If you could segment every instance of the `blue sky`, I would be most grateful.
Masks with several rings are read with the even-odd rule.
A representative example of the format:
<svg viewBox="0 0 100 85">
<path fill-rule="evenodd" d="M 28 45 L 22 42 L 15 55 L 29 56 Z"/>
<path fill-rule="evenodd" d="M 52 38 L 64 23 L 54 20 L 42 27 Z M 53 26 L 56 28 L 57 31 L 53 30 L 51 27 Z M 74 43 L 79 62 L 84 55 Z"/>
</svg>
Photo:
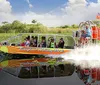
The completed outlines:
<svg viewBox="0 0 100 85">
<path fill-rule="evenodd" d="M 14 13 L 17 12 L 17 13 L 20 12 L 26 12 L 30 10 L 35 12 L 38 13 L 45 13 L 50 11 L 60 6 L 61 6 L 66 3 L 66 0 L 30 0 L 30 2 L 33 6 L 34 7 L 30 9 L 26 0 L 9 0 L 11 5 L 12 5 L 12 9 Z"/>
<path fill-rule="evenodd" d="M 98 1 L 96 0 L 74 0 L 75 1 L 73 2 L 72 2 L 73 0 L 5 0 L 1 0 L 0 5 L 1 5 L 0 10 L 0 18 L 3 20 L 0 20 L 0 22 L 5 21 L 10 21 L 10 22 L 14 20 L 19 20 L 23 22 L 24 23 L 31 23 L 32 19 L 36 19 L 39 22 L 47 26 L 58 26 L 67 24 L 71 25 L 70 24 L 80 23 L 81 21 L 88 20 L 94 20 L 97 13 L 99 12 L 100 8 L 100 3 L 95 3 Z M 84 3 L 84 1 L 89 2 L 95 2 L 93 3 L 87 3 L 89 4 Z M 71 3 L 69 3 L 67 2 L 71 2 Z M 86 6 L 87 4 L 88 6 L 88 7 Z"/>
<path fill-rule="evenodd" d="M 46 13 L 52 10 L 57 8 L 58 7 L 59 7 L 68 2 L 68 0 L 29 0 L 30 2 L 33 6 L 34 7 L 30 9 L 26 0 L 9 0 L 12 7 L 12 12 L 15 13 L 21 13 L 26 12 L 31 10 L 32 11 L 38 13 Z M 97 2 L 97 0 L 86 0 L 88 1 Z"/>
</svg>

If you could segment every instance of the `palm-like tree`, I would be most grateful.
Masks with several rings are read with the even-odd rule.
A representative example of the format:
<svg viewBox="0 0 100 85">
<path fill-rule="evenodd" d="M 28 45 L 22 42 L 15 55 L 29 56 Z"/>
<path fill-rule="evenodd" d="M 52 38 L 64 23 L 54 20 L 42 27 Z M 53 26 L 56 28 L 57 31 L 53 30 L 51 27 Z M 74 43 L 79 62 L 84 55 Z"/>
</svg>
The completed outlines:
<svg viewBox="0 0 100 85">
<path fill-rule="evenodd" d="M 32 22 L 34 25 L 37 21 L 36 20 L 32 20 Z"/>
</svg>

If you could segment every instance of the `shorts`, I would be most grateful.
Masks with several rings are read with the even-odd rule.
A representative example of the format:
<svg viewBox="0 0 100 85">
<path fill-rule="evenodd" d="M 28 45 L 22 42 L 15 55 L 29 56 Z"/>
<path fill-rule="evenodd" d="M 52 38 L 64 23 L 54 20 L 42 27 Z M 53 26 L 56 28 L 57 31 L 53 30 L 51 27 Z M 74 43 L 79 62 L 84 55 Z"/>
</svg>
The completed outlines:
<svg viewBox="0 0 100 85">
<path fill-rule="evenodd" d="M 81 35 L 82 38 L 86 38 L 86 35 Z"/>
<path fill-rule="evenodd" d="M 91 35 L 86 34 L 86 37 L 91 37 Z"/>
</svg>

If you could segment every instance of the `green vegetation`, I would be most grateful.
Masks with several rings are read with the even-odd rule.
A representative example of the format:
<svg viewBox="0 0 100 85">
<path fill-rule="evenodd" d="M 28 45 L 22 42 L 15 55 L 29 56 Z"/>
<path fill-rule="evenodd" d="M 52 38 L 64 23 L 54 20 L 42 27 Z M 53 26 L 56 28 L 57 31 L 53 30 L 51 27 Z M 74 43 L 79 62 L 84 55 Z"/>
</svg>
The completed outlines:
<svg viewBox="0 0 100 85">
<path fill-rule="evenodd" d="M 12 23 L 10 23 L 6 21 L 2 22 L 2 25 L 0 27 L 0 33 L 54 33 L 59 34 L 57 33 L 67 34 L 67 33 L 69 34 L 73 31 L 71 30 L 76 30 L 78 27 L 79 26 L 74 24 L 71 26 L 67 25 L 58 27 L 49 28 L 40 23 L 35 20 L 32 20 L 32 23 L 30 24 L 23 23 L 17 20 L 13 21 Z"/>
<path fill-rule="evenodd" d="M 34 33 L 32 34 L 36 33 L 51 34 L 59 34 L 72 35 L 72 31 L 78 30 L 78 25 L 75 24 L 71 25 L 67 25 L 56 27 L 47 27 L 33 19 L 31 24 L 29 24 L 23 23 L 17 20 L 13 21 L 14 22 L 10 23 L 6 21 L 2 22 L 2 25 L 0 27 L 0 41 L 3 41 L 7 39 L 12 36 L 14 36 L 19 33 Z M 92 21 L 100 27 L 100 21 L 94 20 L 96 21 Z"/>
<path fill-rule="evenodd" d="M 0 27 L 0 33 L 53 33 L 60 34 L 58 33 L 63 34 L 71 34 L 72 32 L 73 31 L 78 29 L 78 25 L 75 24 L 71 25 L 66 25 L 58 27 L 55 27 L 49 28 L 40 23 L 35 20 L 32 20 L 32 23 L 30 24 L 23 23 L 17 20 L 13 21 L 12 23 L 10 23 L 6 21 L 2 22 L 2 25 Z M 100 21 L 94 20 L 96 21 L 92 21 L 100 27 Z"/>
<path fill-rule="evenodd" d="M 18 34 L 16 33 L 17 34 L 13 33 L 0 33 L 0 41 L 2 41 L 6 40 L 12 36 L 14 36 Z"/>
</svg>

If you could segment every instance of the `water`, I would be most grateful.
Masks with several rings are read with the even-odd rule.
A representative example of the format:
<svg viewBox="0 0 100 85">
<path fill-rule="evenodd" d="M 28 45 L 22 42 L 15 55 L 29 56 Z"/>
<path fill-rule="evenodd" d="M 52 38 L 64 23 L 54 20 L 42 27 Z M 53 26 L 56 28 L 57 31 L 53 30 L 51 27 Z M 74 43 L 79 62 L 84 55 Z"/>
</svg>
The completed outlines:
<svg viewBox="0 0 100 85">
<path fill-rule="evenodd" d="M 37 79 L 21 79 L 11 75 L 2 71 L 0 73 L 0 85 L 84 85 L 84 83 L 80 80 L 76 74 L 75 72 L 72 76 L 66 77 L 62 77 L 54 78 L 56 77 L 52 78 L 47 78 L 39 79 L 41 78 Z"/>
<path fill-rule="evenodd" d="M 60 56 L 66 60 L 67 60 L 71 59 L 75 61 L 71 63 L 74 63 L 76 65 L 80 65 L 82 67 L 88 67 L 95 68 L 93 67 L 99 68 L 100 66 L 100 45 L 95 44 L 97 45 L 94 44 L 86 46 L 79 48 L 75 48 L 77 49 L 73 50 L 69 53 L 67 53 Z"/>
<path fill-rule="evenodd" d="M 100 55 L 100 46 L 98 45 L 88 45 L 90 46 L 86 46 L 82 48 L 77 48 L 73 50 L 69 53 L 68 53 L 61 55 L 57 56 L 53 56 L 53 57 L 57 57 L 62 56 L 60 57 L 64 58 L 65 61 L 70 61 L 70 62 L 75 64 L 76 65 L 80 65 L 82 67 L 92 67 L 90 68 L 99 67 L 100 69 L 100 57 L 99 59 Z M 0 85 L 9 85 L 7 84 L 11 85 L 9 84 L 14 85 L 12 84 L 19 85 L 23 85 L 21 84 L 25 83 L 25 85 L 29 84 L 30 85 L 34 85 L 32 84 L 36 85 L 48 85 L 46 84 L 51 85 L 49 84 L 56 85 L 61 85 L 62 83 L 65 84 L 67 83 L 69 85 L 76 85 L 74 84 L 79 85 L 83 85 L 85 84 L 81 81 L 83 80 L 80 80 L 76 74 L 75 72 L 72 76 L 63 78 L 59 78 L 43 79 L 39 79 L 35 80 L 33 79 L 27 80 L 23 80 L 7 74 L 2 72 L 0 72 L 1 79 L 0 80 Z M 99 83 L 97 82 L 99 85 L 100 83 L 99 81 Z M 7 82 L 4 81 L 7 80 Z M 93 84 L 96 85 L 97 85 L 97 84 Z M 13 79 L 13 83 L 12 81 Z M 45 81 L 45 84 L 44 83 Z"/>
<path fill-rule="evenodd" d="M 65 61 L 70 61 L 70 62 L 75 64 L 76 66 L 79 65 L 84 68 L 84 67 L 95 68 L 93 67 L 100 68 L 100 45 L 96 44 L 92 44 L 92 45 L 85 46 L 83 47 L 77 48 L 73 50 L 69 53 L 68 53 L 61 55 L 59 55 L 63 58 L 64 58 Z M 58 56 L 54 56 L 52 57 L 56 57 Z"/>
</svg>

